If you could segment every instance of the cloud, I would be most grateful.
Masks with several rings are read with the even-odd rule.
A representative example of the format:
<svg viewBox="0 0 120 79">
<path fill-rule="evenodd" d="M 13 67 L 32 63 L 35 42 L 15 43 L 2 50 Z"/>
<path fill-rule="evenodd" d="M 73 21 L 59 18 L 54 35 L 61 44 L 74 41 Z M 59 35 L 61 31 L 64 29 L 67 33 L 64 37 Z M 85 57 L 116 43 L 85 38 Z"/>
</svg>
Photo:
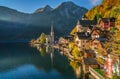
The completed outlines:
<svg viewBox="0 0 120 79">
<path fill-rule="evenodd" d="M 94 5 L 98 5 L 96 4 L 100 3 L 101 0 L 90 0 L 91 4 Z"/>
</svg>

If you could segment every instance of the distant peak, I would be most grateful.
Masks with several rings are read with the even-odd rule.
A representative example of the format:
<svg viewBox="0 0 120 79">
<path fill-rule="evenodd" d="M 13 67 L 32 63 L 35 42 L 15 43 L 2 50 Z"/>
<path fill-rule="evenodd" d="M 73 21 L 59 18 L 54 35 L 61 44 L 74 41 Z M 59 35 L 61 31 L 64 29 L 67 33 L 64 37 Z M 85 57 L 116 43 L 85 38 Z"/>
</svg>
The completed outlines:
<svg viewBox="0 0 120 79">
<path fill-rule="evenodd" d="M 50 11 L 54 8 L 51 8 L 51 6 L 47 5 L 43 8 L 45 12 L 46 11 Z"/>
<path fill-rule="evenodd" d="M 73 5 L 77 5 L 71 1 L 67 1 L 65 2 L 64 2 L 60 5 L 64 5 L 68 6 Z"/>
<path fill-rule="evenodd" d="M 73 7 L 77 7 L 79 6 L 75 4 L 75 3 L 71 1 L 67 1 L 62 3 L 56 8 L 62 8 L 60 7 L 65 8 L 69 8 Z"/>
<path fill-rule="evenodd" d="M 43 8 L 45 9 L 46 8 L 52 9 L 51 6 L 47 5 Z"/>
<path fill-rule="evenodd" d="M 50 8 L 52 7 L 48 5 L 44 6 L 46 7 L 40 8 L 39 9 L 35 11 L 35 13 L 44 12 L 48 12 L 52 10 L 54 8 Z"/>
</svg>

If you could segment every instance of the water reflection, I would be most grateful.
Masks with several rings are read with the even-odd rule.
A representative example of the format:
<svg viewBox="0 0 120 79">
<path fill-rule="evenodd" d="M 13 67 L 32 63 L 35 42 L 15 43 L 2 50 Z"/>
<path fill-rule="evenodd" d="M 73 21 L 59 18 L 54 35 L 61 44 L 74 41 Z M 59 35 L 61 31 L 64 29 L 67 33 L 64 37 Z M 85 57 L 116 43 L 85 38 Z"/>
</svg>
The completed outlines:
<svg viewBox="0 0 120 79">
<path fill-rule="evenodd" d="M 82 73 L 82 66 L 79 62 L 73 61 L 71 61 L 70 59 L 69 64 L 72 68 L 76 77 L 75 79 L 80 79 L 82 78 L 80 77 L 84 75 L 80 73 Z M 45 53 L 50 54 L 51 62 L 52 67 L 54 63 L 54 48 L 49 46 L 41 47 L 37 46 L 37 50 L 38 50 L 42 53 L 44 49 L 44 53 L 47 52 Z M 63 51 L 59 51 L 60 55 L 64 56 L 63 55 L 64 52 Z M 43 56 L 43 55 L 42 54 L 42 56 Z M 66 58 L 67 58 L 67 57 L 66 56 Z M 63 63 L 64 63 L 64 62 L 63 61 Z"/>
<path fill-rule="evenodd" d="M 56 70 L 52 70 L 48 73 L 44 72 L 45 71 L 40 71 L 33 65 L 29 65 L 31 64 L 27 65 L 24 65 L 11 70 L 7 72 L 4 72 L 0 73 L 0 79 L 49 79 L 47 78 L 52 79 L 56 79 L 56 75 L 58 78 L 59 79 L 63 79 L 63 78 Z"/>
<path fill-rule="evenodd" d="M 82 70 L 81 71 L 81 66 L 78 62 L 74 61 L 70 61 L 70 65 L 71 65 L 75 73 L 77 79 L 81 78 L 81 74 Z"/>
<path fill-rule="evenodd" d="M 69 64 L 68 60 L 66 57 L 59 55 L 61 54 L 57 51 L 53 49 L 55 48 L 47 47 L 43 48 L 37 47 L 38 50 L 36 50 L 36 48 L 31 47 L 27 44 L 8 44 L 4 45 L 0 45 L 0 79 L 75 79 L 74 73 L 73 70 Z"/>
<path fill-rule="evenodd" d="M 70 65 L 73 69 L 74 73 L 76 77 L 76 79 L 81 79 L 81 76 L 84 76 L 80 73 L 82 73 L 82 66 L 79 62 L 73 61 L 70 60 L 69 63 Z M 54 48 L 49 46 L 45 46 L 47 47 L 37 47 L 38 51 L 39 49 L 41 53 L 42 53 L 44 49 L 44 54 L 45 52 L 49 54 L 50 54 L 51 62 L 51 63 L 53 67 L 54 55 Z M 61 51 L 59 52 L 63 57 L 63 53 L 65 52 Z M 45 50 L 46 48 L 46 52 Z M 66 56 L 66 58 L 67 58 L 67 57 Z"/>
<path fill-rule="evenodd" d="M 39 50 L 39 51 L 41 55 L 41 56 L 45 56 L 46 54 L 50 54 L 51 64 L 53 67 L 54 55 L 54 48 L 50 46 L 47 46 L 43 47 L 37 46 L 37 50 Z"/>
<path fill-rule="evenodd" d="M 74 72 L 74 74 L 76 78 L 77 79 L 88 79 L 88 78 L 84 72 L 83 69 L 83 63 L 81 61 L 83 60 L 78 60 L 71 57 L 67 54 L 65 53 L 68 53 L 63 50 L 59 50 L 61 51 L 59 53 L 64 56 L 66 56 L 67 59 L 68 57 L 69 63 L 69 64 L 72 68 Z"/>
</svg>

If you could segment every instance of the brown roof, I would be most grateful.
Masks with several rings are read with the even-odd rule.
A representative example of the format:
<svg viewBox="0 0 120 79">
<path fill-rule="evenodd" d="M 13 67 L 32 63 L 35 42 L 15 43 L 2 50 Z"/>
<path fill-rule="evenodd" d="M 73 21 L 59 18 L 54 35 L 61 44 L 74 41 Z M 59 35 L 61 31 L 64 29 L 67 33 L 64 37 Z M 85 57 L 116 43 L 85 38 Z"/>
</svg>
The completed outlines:
<svg viewBox="0 0 120 79">
<path fill-rule="evenodd" d="M 88 39 L 90 35 L 86 35 L 85 33 L 87 32 L 77 32 L 78 38 L 81 39 Z"/>
<path fill-rule="evenodd" d="M 92 25 L 96 25 L 97 24 L 95 20 L 79 20 L 79 24 L 83 26 L 84 27 L 88 27 Z"/>
<path fill-rule="evenodd" d="M 99 31 L 100 30 L 92 30 L 91 35 L 94 31 L 99 34 L 100 34 Z"/>
<path fill-rule="evenodd" d="M 101 42 L 97 39 L 92 39 L 91 42 L 96 41 L 94 40 Z"/>
<path fill-rule="evenodd" d="M 98 64 L 96 59 L 94 58 L 83 58 L 84 64 L 89 65 L 97 65 Z"/>
<path fill-rule="evenodd" d="M 102 18 L 101 20 L 104 22 L 109 22 L 109 18 Z"/>
<path fill-rule="evenodd" d="M 85 50 L 86 53 L 94 53 L 94 51 L 92 50 Z"/>
<path fill-rule="evenodd" d="M 110 22 L 108 21 L 112 22 L 115 22 L 116 18 L 112 17 L 110 18 L 102 18 L 100 19 L 104 22 Z"/>
</svg>

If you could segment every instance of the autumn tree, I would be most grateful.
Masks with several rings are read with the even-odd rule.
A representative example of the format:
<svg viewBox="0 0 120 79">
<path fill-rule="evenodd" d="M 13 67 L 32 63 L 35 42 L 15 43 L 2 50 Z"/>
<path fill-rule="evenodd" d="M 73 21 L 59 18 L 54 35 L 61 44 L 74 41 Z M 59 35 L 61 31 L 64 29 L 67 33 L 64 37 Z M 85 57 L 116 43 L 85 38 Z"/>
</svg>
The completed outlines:
<svg viewBox="0 0 120 79">
<path fill-rule="evenodd" d="M 45 43 L 45 34 L 43 32 L 40 36 L 40 43 L 43 44 Z"/>
</svg>

